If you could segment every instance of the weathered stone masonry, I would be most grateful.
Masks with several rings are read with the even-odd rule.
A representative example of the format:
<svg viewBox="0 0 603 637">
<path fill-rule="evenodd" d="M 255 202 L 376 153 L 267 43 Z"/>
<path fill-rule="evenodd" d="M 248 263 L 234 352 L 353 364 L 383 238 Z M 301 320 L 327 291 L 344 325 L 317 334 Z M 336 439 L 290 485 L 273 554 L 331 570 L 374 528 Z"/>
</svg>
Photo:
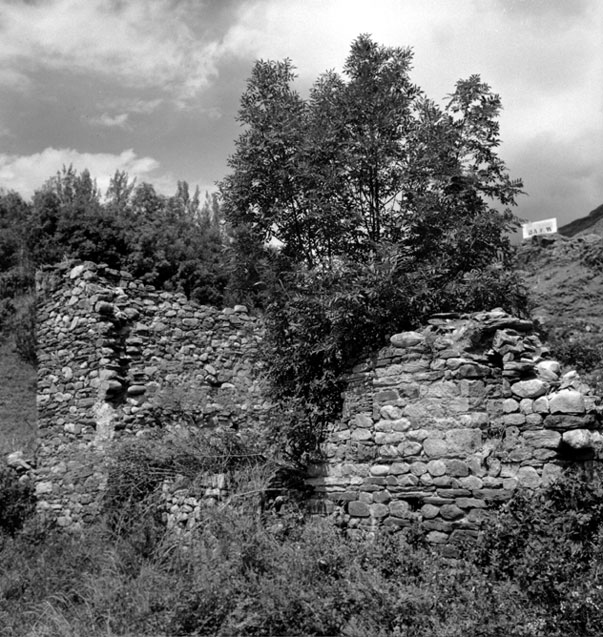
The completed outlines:
<svg viewBox="0 0 603 637">
<path fill-rule="evenodd" d="M 597 458 L 602 444 L 600 402 L 572 371 L 564 375 L 534 332 L 533 323 L 496 311 L 471 315 L 434 317 L 422 331 L 392 335 L 391 344 L 349 374 L 342 418 L 336 423 L 323 447 L 323 459 L 311 467 L 308 482 L 314 489 L 316 507 L 350 530 L 370 530 L 382 525 L 400 527 L 418 523 L 432 543 L 445 543 L 476 535 L 491 508 L 509 498 L 516 486 L 534 488 L 556 479 L 565 464 Z M 262 425 L 270 409 L 258 362 L 263 333 L 261 322 L 249 315 L 243 306 L 221 310 L 191 304 L 183 295 L 160 292 L 132 279 L 128 274 L 89 264 L 66 265 L 38 274 L 39 440 L 36 478 L 39 507 L 67 527 L 76 527 L 97 517 L 107 474 L 107 454 L 112 440 L 136 436 L 154 426 L 158 406 L 165 412 L 184 406 L 200 426 L 225 426 L 251 432 Z M 181 491 L 165 494 L 173 524 L 182 527 L 192 524 L 199 501 Z M 212 476 L 207 489 L 222 493 L 223 476 Z"/>
<path fill-rule="evenodd" d="M 555 479 L 565 464 L 595 458 L 601 445 L 601 411 L 596 398 L 573 371 L 561 377 L 559 364 L 549 358 L 547 349 L 533 332 L 532 322 L 511 317 L 500 310 L 463 317 L 444 316 L 433 318 L 424 330 L 393 335 L 390 346 L 381 350 L 374 359 L 356 368 L 350 376 L 342 421 L 335 426 L 323 448 L 325 460 L 313 466 L 310 481 L 316 491 L 319 505 L 340 524 L 351 529 L 372 529 L 383 524 L 398 527 L 417 522 L 432 543 L 446 543 L 476 535 L 489 509 L 508 498 L 517 486 L 536 488 Z"/>
<path fill-rule="evenodd" d="M 105 453 L 108 443 L 117 438 L 135 435 L 152 424 L 154 410 L 159 406 L 166 412 L 171 407 L 186 407 L 202 425 L 252 428 L 263 420 L 267 409 L 262 388 L 258 357 L 263 330 L 261 324 L 242 306 L 221 310 L 192 304 L 182 295 L 158 291 L 135 280 L 126 273 L 88 263 L 75 266 L 69 265 L 38 273 L 38 416 L 40 441 L 37 461 L 36 486 L 40 509 L 51 513 L 64 526 L 75 526 L 93 519 L 98 514 L 100 499 L 106 479 Z"/>
</svg>

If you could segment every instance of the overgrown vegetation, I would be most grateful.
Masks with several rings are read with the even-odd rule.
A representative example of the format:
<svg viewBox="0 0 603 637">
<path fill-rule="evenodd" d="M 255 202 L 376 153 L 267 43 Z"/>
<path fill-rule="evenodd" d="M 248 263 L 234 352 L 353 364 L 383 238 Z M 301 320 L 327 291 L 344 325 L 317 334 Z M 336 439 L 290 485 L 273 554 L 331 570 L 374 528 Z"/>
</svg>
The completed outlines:
<svg viewBox="0 0 603 637">
<path fill-rule="evenodd" d="M 5 465 L 0 465 L 0 533 L 11 536 L 20 531 L 27 519 L 33 515 L 35 507 L 35 501 L 33 485 L 30 479 L 20 480 L 16 472 Z"/>
<path fill-rule="evenodd" d="M 446 637 L 507 635 L 529 637 L 594 637 L 603 631 L 602 575 L 603 491 L 600 475 L 576 471 L 534 497 L 519 492 L 493 519 L 480 544 L 452 560 L 423 545 L 414 534 L 378 534 L 373 541 L 348 538 L 326 521 L 304 520 L 293 507 L 278 515 L 259 508 L 255 493 L 265 474 L 259 464 L 238 485 L 228 506 L 207 506 L 194 532 L 184 541 L 173 535 L 156 535 L 156 520 L 141 515 L 139 533 L 156 539 L 146 544 L 102 525 L 88 528 L 82 535 L 69 534 L 32 522 L 16 535 L 3 534 L 0 546 L 0 624 L 6 637 L 21 635 L 63 637 L 70 635 L 312 635 L 412 635 L 418 637 Z M 126 461 L 122 466 L 127 476 L 132 468 Z M 162 453 L 158 446 L 151 455 Z"/>
<path fill-rule="evenodd" d="M 152 547 L 165 532 L 165 526 L 162 522 L 160 501 L 162 496 L 161 488 L 164 483 L 175 483 L 181 488 L 186 487 L 192 496 L 204 493 L 203 480 L 209 475 L 220 473 L 227 474 L 235 481 L 240 470 L 258 465 L 265 460 L 258 447 L 253 448 L 244 443 L 235 431 L 212 428 L 208 430 L 179 428 L 171 432 L 165 429 L 153 431 L 143 438 L 116 443 L 112 453 L 107 485 L 103 499 L 103 514 L 108 528 L 119 537 L 127 537 L 129 542 L 143 542 Z"/>
<path fill-rule="evenodd" d="M 498 581 L 508 579 L 516 583 L 529 599 L 542 604 L 547 610 L 549 626 L 555 626 L 556 634 L 594 635 L 603 632 L 603 484 L 601 470 L 598 466 L 590 467 L 575 467 L 567 472 L 564 478 L 537 494 L 518 491 L 492 522 L 476 553 L 476 562 L 492 578 Z"/>
<path fill-rule="evenodd" d="M 583 263 L 591 269 L 599 273 L 603 273 L 603 240 L 598 240 L 600 241 L 591 243 L 586 249 L 582 257 Z"/>
<path fill-rule="evenodd" d="M 25 363 L 21 357 L 17 354 L 14 335 L 4 333 L 4 337 L 0 336 L 0 377 L 2 381 L 0 385 L 0 454 L 9 453 L 16 450 L 22 450 L 28 459 L 32 459 L 37 442 L 37 429 L 36 390 L 37 376 L 35 368 Z"/>
<path fill-rule="evenodd" d="M 71 167 L 64 167 L 35 192 L 31 202 L 26 202 L 17 193 L 0 190 L 0 334 L 15 334 L 18 353 L 26 363 L 35 365 L 34 272 L 38 266 L 56 264 L 65 259 L 89 260 L 129 272 L 146 283 L 163 289 L 182 292 L 197 302 L 222 306 L 225 299 L 231 260 L 217 195 L 207 195 L 202 203 L 198 190 L 191 194 L 187 182 L 179 182 L 177 192 L 171 198 L 158 194 L 152 185 L 144 183 L 137 185 L 123 172 L 116 171 L 105 194 L 101 193 L 87 169 L 79 173 Z"/>
<path fill-rule="evenodd" d="M 601 331 L 579 319 L 573 320 L 562 320 L 558 319 L 553 320 L 546 331 L 547 342 L 550 346 L 552 356 L 568 368 L 577 370 L 585 382 L 589 384 L 597 395 L 603 395 L 603 335 Z"/>
<path fill-rule="evenodd" d="M 35 192 L 31 204 L 26 204 L 14 192 L 3 195 L 9 209 L 7 214 L 21 229 L 19 244 L 30 273 L 34 266 L 57 263 L 66 258 L 85 260 L 108 264 L 112 268 L 126 270 L 146 283 L 165 289 L 184 292 L 190 297 L 202 303 L 221 305 L 227 280 L 224 264 L 222 228 L 218 201 L 215 195 L 201 202 L 198 190 L 191 195 L 187 182 L 179 182 L 176 194 L 170 197 L 158 194 L 152 185 L 145 183 L 137 185 L 123 172 L 115 172 L 106 193 L 101 193 L 87 170 L 78 173 L 71 167 L 65 168 Z"/>
</svg>

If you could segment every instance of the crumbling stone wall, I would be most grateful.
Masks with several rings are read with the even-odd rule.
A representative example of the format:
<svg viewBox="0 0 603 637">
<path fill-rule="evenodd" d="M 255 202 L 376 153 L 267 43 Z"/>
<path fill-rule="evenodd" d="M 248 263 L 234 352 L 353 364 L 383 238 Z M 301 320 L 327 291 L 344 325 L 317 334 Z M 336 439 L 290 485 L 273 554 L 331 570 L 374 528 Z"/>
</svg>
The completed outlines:
<svg viewBox="0 0 603 637">
<path fill-rule="evenodd" d="M 573 371 L 564 375 L 534 331 L 533 323 L 496 310 L 465 316 L 442 315 L 432 318 L 423 330 L 392 335 L 390 345 L 350 372 L 341 421 L 334 425 L 322 449 L 322 459 L 310 467 L 308 483 L 315 490 L 314 506 L 353 532 L 384 526 L 404 527 L 417 522 L 433 543 L 448 543 L 476 535 L 491 509 L 509 497 L 517 486 L 535 488 L 552 482 L 566 464 L 598 458 L 603 441 L 599 400 Z M 124 273 L 88 263 L 64 265 L 38 273 L 38 400 L 40 441 L 35 474 L 39 508 L 57 518 L 61 526 L 76 527 L 99 515 L 112 440 L 135 436 L 185 415 L 189 425 L 204 427 L 227 427 L 249 432 L 260 430 L 270 410 L 259 361 L 263 327 L 243 306 L 221 310 L 193 305 L 182 295 L 157 291 Z M 189 529 L 198 517 L 201 502 L 174 483 L 164 485 L 166 524 L 176 529 Z M 223 475 L 206 476 L 205 497 L 221 499 L 227 493 Z"/>
<path fill-rule="evenodd" d="M 185 415 L 195 426 L 246 428 L 260 426 L 269 408 L 263 392 L 259 350 L 263 332 L 262 325 L 241 306 L 220 310 L 190 303 L 184 295 L 158 291 L 124 273 L 90 263 L 65 265 L 38 273 L 38 403 L 39 445 L 36 476 L 36 490 L 40 509 L 56 517 L 61 525 L 72 527 L 94 519 L 99 514 L 100 498 L 106 483 L 106 454 L 111 442 L 125 436 L 135 436 L 169 418 Z"/>
<path fill-rule="evenodd" d="M 417 522 L 432 543 L 448 543 L 476 535 L 491 508 L 510 497 L 516 486 L 534 488 L 551 483 L 568 463 L 595 458 L 601 445 L 601 407 L 574 371 L 561 376 L 560 367 L 534 332 L 533 323 L 496 310 L 462 317 L 450 315 L 435 316 L 424 330 L 391 336 L 391 344 L 350 374 L 342 420 L 334 427 L 323 447 L 324 459 L 312 466 L 309 482 L 317 493 L 316 505 L 340 524 L 352 529 L 370 530 L 380 525 L 403 527 Z"/>
</svg>

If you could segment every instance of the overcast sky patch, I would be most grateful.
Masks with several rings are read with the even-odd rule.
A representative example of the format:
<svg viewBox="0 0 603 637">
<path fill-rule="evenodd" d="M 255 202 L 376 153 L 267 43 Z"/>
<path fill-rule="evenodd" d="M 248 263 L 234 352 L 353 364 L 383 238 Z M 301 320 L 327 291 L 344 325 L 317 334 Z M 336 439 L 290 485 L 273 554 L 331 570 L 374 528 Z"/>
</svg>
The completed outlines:
<svg viewBox="0 0 603 637">
<path fill-rule="evenodd" d="M 110 179 L 117 170 L 127 172 L 131 178 L 136 178 L 140 181 L 150 181 L 154 172 L 159 168 L 159 162 L 151 157 L 138 157 L 132 149 L 125 150 L 118 155 L 106 153 L 90 154 L 67 148 L 46 148 L 42 152 L 26 156 L 17 156 L 0 154 L 0 183 L 10 183 L 11 187 L 26 196 L 30 196 L 48 180 L 64 167 L 72 166 L 79 172 L 87 168 L 92 176 L 97 179 L 97 183 L 102 192 L 106 191 Z"/>
<path fill-rule="evenodd" d="M 17 189 L 29 195 L 66 162 L 84 166 L 105 182 L 116 168 L 133 170 L 140 179 L 161 183 L 161 190 L 170 194 L 178 179 L 210 189 L 227 174 L 226 160 L 240 131 L 236 118 L 240 98 L 255 59 L 292 59 L 300 76 L 295 86 L 305 95 L 317 76 L 328 69 L 342 70 L 353 38 L 368 32 L 379 44 L 414 48 L 413 81 L 441 104 L 459 79 L 478 73 L 501 96 L 504 110 L 501 116 L 501 152 L 513 177 L 523 177 L 530 197 L 521 199 L 517 214 L 534 219 L 557 215 L 562 223 L 584 215 L 603 202 L 602 166 L 603 112 L 603 3 L 598 0 L 372 0 L 126 0 L 52 0 L 24 2 L 0 0 L 0 129 L 3 133 L 0 160 L 0 187 Z"/>
</svg>

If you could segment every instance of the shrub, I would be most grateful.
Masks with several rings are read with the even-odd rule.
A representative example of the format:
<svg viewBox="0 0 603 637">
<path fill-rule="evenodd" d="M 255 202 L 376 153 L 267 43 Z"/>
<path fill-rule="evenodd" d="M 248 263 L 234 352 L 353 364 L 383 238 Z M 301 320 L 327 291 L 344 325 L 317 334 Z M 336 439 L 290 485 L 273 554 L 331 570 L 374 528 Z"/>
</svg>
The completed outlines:
<svg viewBox="0 0 603 637">
<path fill-rule="evenodd" d="M 518 491 L 488 528 L 477 549 L 476 562 L 495 580 L 509 579 L 520 587 L 533 603 L 541 605 L 546 610 L 546 625 L 551 634 L 580 635 L 599 635 L 603 630 L 603 581 L 601 574 L 603 554 L 603 481 L 601 472 L 596 468 L 577 468 L 567 471 L 563 479 L 536 494 Z"/>
<path fill-rule="evenodd" d="M 14 328 L 16 349 L 18 354 L 23 361 L 33 366 L 37 365 L 37 347 L 36 324 L 36 305 L 35 294 L 31 293 L 18 299 L 18 305 L 16 315 L 14 319 Z"/>
<path fill-rule="evenodd" d="M 582 259 L 583 263 L 593 270 L 599 272 L 603 272 L 603 239 L 586 246 L 582 255 Z"/>
<path fill-rule="evenodd" d="M 585 325 L 579 322 L 571 322 L 565 324 L 555 325 L 549 332 L 548 339 L 554 356 L 563 364 L 576 368 L 582 372 L 590 372 L 600 367 L 603 361 L 603 335 L 590 329 Z"/>
<path fill-rule="evenodd" d="M 373 540 L 347 538 L 325 520 L 302 521 L 296 516 L 268 520 L 242 498 L 233 500 L 231 506 L 207 508 L 197 529 L 185 542 L 172 539 L 146 557 L 125 538 L 91 526 L 80 536 L 49 529 L 39 536 L 20 534 L 0 545 L 0 622 L 6 635 L 161 635 L 306 635 L 452 637 L 500 635 L 538 637 L 561 635 L 547 620 L 545 610 L 513 581 L 495 578 L 472 562 L 463 559 L 449 560 L 424 547 L 409 545 L 403 535 L 376 534 Z M 249 485 L 241 484 L 240 496 Z"/>
<path fill-rule="evenodd" d="M 295 274 L 283 277 L 282 288 L 273 290 L 274 301 L 266 313 L 267 333 L 266 361 L 274 395 L 285 403 L 280 409 L 291 415 L 277 423 L 277 432 L 284 442 L 284 449 L 299 461 L 315 451 L 326 425 L 339 416 L 346 373 L 358 362 L 387 343 L 387 337 L 397 332 L 416 328 L 433 313 L 452 311 L 472 311 L 502 307 L 510 312 L 521 313 L 525 309 L 526 295 L 517 275 L 497 266 L 452 275 L 423 264 L 413 263 L 403 257 L 396 246 L 384 246 L 375 262 L 368 264 L 343 262 L 329 271 L 307 271 L 300 269 Z"/>
<path fill-rule="evenodd" d="M 0 530 L 5 533 L 13 535 L 22 528 L 26 520 L 33 515 L 35 508 L 35 500 L 33 487 L 30 481 L 21 481 L 14 470 L 6 466 L 0 467 Z"/>
<path fill-rule="evenodd" d="M 0 338 L 4 337 L 11 325 L 15 310 L 14 305 L 11 299 L 6 298 L 0 298 Z"/>
<path fill-rule="evenodd" d="M 596 394 L 601 395 L 603 391 L 603 332 L 582 321 L 562 321 L 553 323 L 548 329 L 546 334 L 553 357 L 560 361 L 564 366 L 578 370 L 586 382 L 592 386 Z"/>
<path fill-rule="evenodd" d="M 194 496 L 198 479 L 208 474 L 229 472 L 246 465 L 254 464 L 261 460 L 261 456 L 243 446 L 236 433 L 229 430 L 189 430 L 182 429 L 172 432 L 158 430 L 148 437 L 117 443 L 114 449 L 106 488 L 103 498 L 103 512 L 109 528 L 119 536 L 127 537 L 145 554 L 150 554 L 164 534 L 164 526 L 161 521 L 161 487 L 167 481 L 177 480 L 192 491 Z"/>
</svg>

